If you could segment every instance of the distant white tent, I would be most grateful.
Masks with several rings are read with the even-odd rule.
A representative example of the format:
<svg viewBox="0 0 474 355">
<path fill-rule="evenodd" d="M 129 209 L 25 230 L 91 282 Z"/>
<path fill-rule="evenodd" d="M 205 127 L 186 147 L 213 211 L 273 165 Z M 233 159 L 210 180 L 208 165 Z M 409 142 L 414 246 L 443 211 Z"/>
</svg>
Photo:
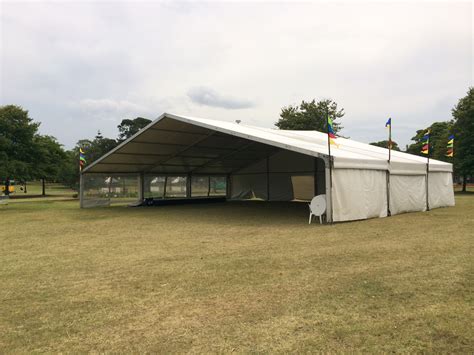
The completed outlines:
<svg viewBox="0 0 474 355">
<path fill-rule="evenodd" d="M 429 175 L 427 175 L 425 158 L 392 150 L 389 164 L 387 149 L 338 137 L 339 148 L 331 148 L 331 160 L 328 155 L 327 138 L 325 133 L 314 131 L 291 131 L 263 128 L 228 122 L 182 116 L 165 113 L 136 134 L 83 170 L 81 177 L 81 207 L 95 204 L 87 202 L 94 199 L 90 181 L 98 182 L 96 176 L 126 176 L 129 181 L 137 180 L 136 196 L 140 201 L 146 197 L 163 198 L 172 197 L 192 198 L 224 195 L 229 199 L 258 199 L 274 201 L 310 200 L 315 195 L 326 194 L 328 221 L 345 221 L 387 216 L 389 210 L 392 215 L 412 211 L 425 211 L 428 205 L 432 208 L 455 205 L 452 181 L 452 164 L 430 159 Z M 161 181 L 162 187 L 151 189 L 152 182 Z M 330 185 L 330 164 L 332 164 L 332 189 Z M 160 196 L 153 196 L 152 191 L 160 191 Z M 181 184 L 178 189 L 172 184 Z"/>
</svg>

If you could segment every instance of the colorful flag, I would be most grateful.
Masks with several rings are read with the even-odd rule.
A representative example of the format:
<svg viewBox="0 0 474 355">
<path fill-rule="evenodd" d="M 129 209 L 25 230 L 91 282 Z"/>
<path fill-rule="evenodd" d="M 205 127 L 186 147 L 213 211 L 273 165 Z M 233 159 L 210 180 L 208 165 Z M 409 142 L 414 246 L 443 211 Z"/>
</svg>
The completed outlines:
<svg viewBox="0 0 474 355">
<path fill-rule="evenodd" d="M 79 148 L 80 153 L 79 156 L 79 160 L 80 170 L 82 170 L 82 167 L 86 164 L 85 153 L 82 148 Z"/>
<path fill-rule="evenodd" d="M 336 137 L 333 125 L 333 122 L 329 115 L 328 115 L 327 119 L 328 127 L 328 136 L 329 142 L 337 147 L 339 147 L 339 146 L 335 141 Z"/>
<path fill-rule="evenodd" d="M 454 135 L 450 135 L 448 139 L 447 150 L 447 154 L 445 154 L 449 157 L 453 157 L 454 155 Z"/>
<path fill-rule="evenodd" d="M 386 123 L 385 126 L 385 127 L 389 129 L 389 134 L 388 145 L 388 149 L 391 150 L 392 146 L 391 133 L 391 118 L 389 118 Z M 389 153 L 390 156 L 390 151 Z M 390 161 L 390 158 L 389 159 Z"/>
<path fill-rule="evenodd" d="M 424 136 L 423 135 L 422 142 L 422 148 L 421 153 L 428 155 L 429 153 L 429 145 L 430 135 L 430 131 L 429 128 Z"/>
</svg>

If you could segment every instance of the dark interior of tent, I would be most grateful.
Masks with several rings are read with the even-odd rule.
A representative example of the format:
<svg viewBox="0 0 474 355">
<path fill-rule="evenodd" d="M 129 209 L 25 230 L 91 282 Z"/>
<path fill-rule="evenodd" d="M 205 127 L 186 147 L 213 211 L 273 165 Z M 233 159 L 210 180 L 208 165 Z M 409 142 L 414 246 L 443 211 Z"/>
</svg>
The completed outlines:
<svg viewBox="0 0 474 355">
<path fill-rule="evenodd" d="M 153 205 L 212 202 L 231 200 L 294 201 L 307 201 L 316 195 L 325 193 L 326 187 L 325 163 L 323 159 L 288 150 L 251 139 L 195 125 L 165 117 L 89 166 L 81 176 L 81 194 L 82 206 L 86 207 L 122 201 L 135 200 L 136 204 Z"/>
</svg>

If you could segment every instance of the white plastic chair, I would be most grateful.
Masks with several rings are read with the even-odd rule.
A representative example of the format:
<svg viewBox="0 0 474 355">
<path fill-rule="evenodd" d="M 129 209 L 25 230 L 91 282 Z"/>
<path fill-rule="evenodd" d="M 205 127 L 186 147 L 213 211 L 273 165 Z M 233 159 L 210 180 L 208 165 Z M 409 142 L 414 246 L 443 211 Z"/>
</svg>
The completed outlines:
<svg viewBox="0 0 474 355">
<path fill-rule="evenodd" d="M 8 205 L 9 196 L 7 195 L 0 195 L 0 205 L 4 204 L 7 205 Z"/>
<path fill-rule="evenodd" d="M 308 204 L 309 208 L 309 224 L 311 224 L 312 220 L 312 216 L 318 216 L 320 221 L 320 224 L 322 224 L 322 215 L 325 213 L 326 209 L 326 196 L 327 195 L 324 194 L 313 197 L 310 204 Z"/>
</svg>

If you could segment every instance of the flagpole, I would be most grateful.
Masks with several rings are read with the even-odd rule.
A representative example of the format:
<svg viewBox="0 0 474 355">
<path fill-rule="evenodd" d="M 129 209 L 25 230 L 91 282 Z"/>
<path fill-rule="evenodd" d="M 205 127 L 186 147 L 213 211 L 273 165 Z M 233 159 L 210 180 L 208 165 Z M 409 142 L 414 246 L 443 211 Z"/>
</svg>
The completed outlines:
<svg viewBox="0 0 474 355">
<path fill-rule="evenodd" d="M 329 120 L 329 114 L 327 109 L 326 111 L 327 132 L 328 144 L 328 152 L 329 158 L 328 156 L 329 172 L 329 190 L 330 194 L 329 198 L 330 198 L 331 219 L 331 223 L 333 223 L 333 210 L 332 205 L 333 207 L 332 200 L 332 169 L 331 148 L 331 139 L 329 135 L 330 131 Z"/>
<path fill-rule="evenodd" d="M 428 152 L 427 157 L 426 176 L 426 201 L 427 211 L 430 211 L 429 200 L 429 168 L 430 150 L 430 139 L 431 137 L 429 135 L 428 142 Z M 429 133 L 430 135 L 430 130 Z"/>
<path fill-rule="evenodd" d="M 391 133 L 391 122 L 390 120 L 389 131 L 389 156 L 388 161 L 390 165 L 391 157 L 391 150 L 392 146 Z"/>
<path fill-rule="evenodd" d="M 392 143 L 391 134 L 391 129 L 392 125 L 391 122 L 391 118 L 389 118 L 390 122 L 389 127 L 389 135 L 388 150 L 389 148 L 388 157 L 388 161 L 387 180 L 387 215 L 391 217 L 390 204 L 390 174 L 391 154 Z"/>
</svg>

